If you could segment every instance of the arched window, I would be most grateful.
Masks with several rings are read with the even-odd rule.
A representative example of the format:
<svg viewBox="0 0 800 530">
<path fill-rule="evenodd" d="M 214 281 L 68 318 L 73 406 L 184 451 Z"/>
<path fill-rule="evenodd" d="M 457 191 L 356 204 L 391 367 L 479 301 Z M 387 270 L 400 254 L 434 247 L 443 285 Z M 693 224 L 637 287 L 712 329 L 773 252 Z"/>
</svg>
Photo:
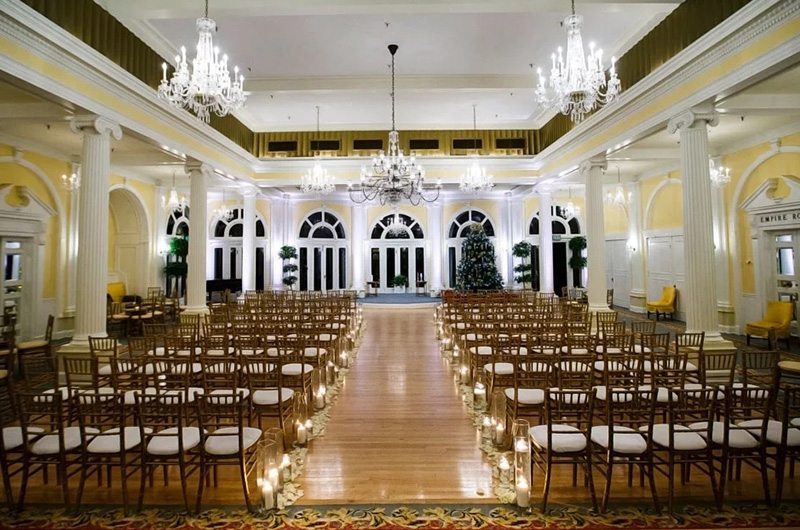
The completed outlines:
<svg viewBox="0 0 800 530">
<path fill-rule="evenodd" d="M 171 212 L 167 221 L 166 234 L 168 236 L 174 237 L 179 236 L 188 236 L 189 232 L 189 217 L 190 213 L 188 205 L 181 211 L 176 209 Z"/>
<path fill-rule="evenodd" d="M 218 219 L 214 225 L 213 238 L 239 238 L 243 237 L 243 221 L 244 215 L 243 208 L 233 209 L 233 216 L 228 220 Z M 260 215 L 256 213 L 255 228 L 255 238 L 266 238 L 266 233 L 265 224 Z"/>
<path fill-rule="evenodd" d="M 216 218 L 211 222 L 209 233 L 209 244 L 212 249 L 212 257 L 209 266 L 215 280 L 238 280 L 242 278 L 243 243 L 244 213 L 244 207 L 233 207 L 230 219 Z M 254 251 L 256 289 L 263 289 L 265 285 L 266 270 L 266 261 L 268 245 L 265 221 L 257 210 L 254 214 L 255 246 Z"/>
<path fill-rule="evenodd" d="M 577 235 L 581 233 L 580 221 L 575 217 L 569 214 L 560 206 L 551 206 L 552 216 L 552 234 L 557 235 Z M 537 212 L 530 221 L 528 234 L 534 236 L 540 234 L 540 229 L 539 212 Z"/>
<path fill-rule="evenodd" d="M 483 227 L 484 231 L 488 237 L 494 237 L 495 235 L 493 224 L 487 215 L 479 210 L 471 209 L 467 209 L 457 215 L 453 222 L 450 225 L 448 232 L 448 238 L 459 238 L 466 237 L 468 228 L 474 224 L 479 224 Z"/>
<path fill-rule="evenodd" d="M 422 228 L 418 221 L 410 216 L 405 214 L 400 213 L 387 215 L 378 221 L 374 226 L 371 233 L 371 239 L 384 239 L 388 240 L 397 239 L 424 239 L 424 233 Z M 395 223 L 395 217 L 399 219 L 399 223 Z"/>
<path fill-rule="evenodd" d="M 335 215 L 329 212 L 317 211 L 308 215 L 301 225 L 299 233 L 299 238 L 304 239 L 327 239 L 342 240 L 346 239 L 344 226 L 339 218 Z"/>
</svg>

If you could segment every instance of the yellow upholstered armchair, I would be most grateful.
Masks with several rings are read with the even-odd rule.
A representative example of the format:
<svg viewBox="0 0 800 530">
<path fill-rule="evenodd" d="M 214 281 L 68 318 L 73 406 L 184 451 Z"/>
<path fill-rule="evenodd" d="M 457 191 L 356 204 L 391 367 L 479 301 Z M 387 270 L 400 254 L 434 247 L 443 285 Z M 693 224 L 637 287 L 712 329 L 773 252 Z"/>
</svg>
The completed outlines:
<svg viewBox="0 0 800 530">
<path fill-rule="evenodd" d="M 656 320 L 658 320 L 660 315 L 664 315 L 665 319 L 668 314 L 673 321 L 676 304 L 677 294 L 677 290 L 675 286 L 665 286 L 662 290 L 661 298 L 657 301 L 649 301 L 646 303 L 647 317 L 648 319 L 651 313 L 656 314 Z"/>
<path fill-rule="evenodd" d="M 762 320 L 757 321 L 747 322 L 745 330 L 747 343 L 749 346 L 751 337 L 764 338 L 768 340 L 768 349 L 772 349 L 772 336 L 774 336 L 776 343 L 780 339 L 785 339 L 787 344 L 787 349 L 789 348 L 790 328 L 791 322 L 793 318 L 794 306 L 792 301 L 768 301 L 767 310 Z"/>
</svg>

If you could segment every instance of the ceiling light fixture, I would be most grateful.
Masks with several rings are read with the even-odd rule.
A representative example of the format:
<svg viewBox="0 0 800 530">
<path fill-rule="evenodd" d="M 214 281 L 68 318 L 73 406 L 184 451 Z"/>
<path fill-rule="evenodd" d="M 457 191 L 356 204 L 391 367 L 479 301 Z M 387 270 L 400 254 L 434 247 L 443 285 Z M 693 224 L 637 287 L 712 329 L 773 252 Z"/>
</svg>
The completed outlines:
<svg viewBox="0 0 800 530">
<path fill-rule="evenodd" d="M 710 180 L 714 186 L 721 187 L 731 182 L 730 170 L 729 168 L 721 165 L 719 159 L 709 159 L 709 166 Z"/>
<path fill-rule="evenodd" d="M 348 189 L 352 201 L 358 203 L 377 201 L 382 205 L 389 204 L 395 205 L 405 198 L 415 206 L 423 202 L 433 202 L 438 199 L 441 188 L 441 182 L 432 187 L 424 184 L 425 171 L 423 167 L 417 163 L 414 154 L 406 158 L 399 146 L 399 136 L 395 122 L 395 55 L 398 49 L 397 44 L 390 44 L 388 48 L 391 55 L 391 82 L 392 128 L 389 134 L 389 147 L 388 154 L 381 150 L 378 157 L 373 158 L 371 168 L 362 167 L 360 181 L 357 185 L 349 184 Z"/>
<path fill-rule="evenodd" d="M 170 212 L 176 211 L 182 214 L 187 204 L 186 197 L 182 194 L 179 195 L 176 189 L 175 180 L 175 173 L 173 170 L 172 179 L 172 186 L 167 196 L 162 196 L 161 199 L 162 208 Z"/>
<path fill-rule="evenodd" d="M 621 183 L 621 175 L 619 166 L 617 166 L 618 180 L 615 190 L 613 193 L 609 191 L 606 197 L 606 202 L 624 208 L 629 204 L 632 196 L 631 192 L 626 193 Z"/>
<path fill-rule="evenodd" d="M 216 218 L 225 222 L 229 222 L 233 218 L 234 214 L 233 209 L 228 207 L 226 203 L 226 197 L 225 190 L 223 187 L 223 194 L 222 203 L 213 212 Z"/>
<path fill-rule="evenodd" d="M 326 169 L 322 165 L 319 150 L 317 150 L 313 165 L 302 178 L 300 188 L 303 193 L 310 193 L 327 194 L 335 191 L 335 186 L 333 178 L 329 175 Z M 320 131 L 319 106 L 316 106 L 317 128 L 317 142 L 319 142 Z"/>
<path fill-rule="evenodd" d="M 580 123 L 586 115 L 597 107 L 601 107 L 612 101 L 619 94 L 621 87 L 615 68 L 616 57 L 612 57 L 607 81 L 602 59 L 602 49 L 596 48 L 592 41 L 589 45 L 589 55 L 585 57 L 581 33 L 583 17 L 575 13 L 575 2 L 572 0 L 572 14 L 563 20 L 562 25 L 567 34 L 566 60 L 564 59 L 562 47 L 558 47 L 557 52 L 551 55 L 552 65 L 549 80 L 543 74 L 541 68 L 537 68 L 538 84 L 535 92 L 537 104 L 557 108 L 563 115 L 569 115 L 573 122 Z"/>
<path fill-rule="evenodd" d="M 569 196 L 568 201 L 564 209 L 564 214 L 568 217 L 576 217 L 580 215 L 580 207 L 575 205 L 572 200 L 572 190 L 570 185 L 568 188 L 569 192 Z"/>
<path fill-rule="evenodd" d="M 208 0 L 206 0 L 204 16 L 196 20 L 196 28 L 199 36 L 195 56 L 190 70 L 186 55 L 186 47 L 182 45 L 180 54 L 175 57 L 176 67 L 169 81 L 167 77 L 168 63 L 162 63 L 162 79 L 158 89 L 158 96 L 178 108 L 184 107 L 195 113 L 200 120 L 209 123 L 211 111 L 220 116 L 224 116 L 241 107 L 247 98 L 243 88 L 244 76 L 239 74 L 239 67 L 235 66 L 232 80 L 228 68 L 228 56 L 224 53 L 220 59 L 219 48 L 213 45 L 213 35 L 217 30 L 217 25 L 213 19 L 208 18 Z"/>
<path fill-rule="evenodd" d="M 480 166 L 477 149 L 478 140 L 477 136 L 476 105 L 473 104 L 473 157 L 466 173 L 461 175 L 459 189 L 462 191 L 477 193 L 490 190 L 494 187 L 493 176 L 486 173 L 486 169 Z"/>
</svg>

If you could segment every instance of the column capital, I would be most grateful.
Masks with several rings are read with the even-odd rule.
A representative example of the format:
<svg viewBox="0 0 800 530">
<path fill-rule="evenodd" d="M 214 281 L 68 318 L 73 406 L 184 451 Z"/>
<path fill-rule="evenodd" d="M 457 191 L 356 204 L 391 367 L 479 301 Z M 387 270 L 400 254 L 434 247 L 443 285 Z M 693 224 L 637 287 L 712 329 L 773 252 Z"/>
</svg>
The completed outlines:
<svg viewBox="0 0 800 530">
<path fill-rule="evenodd" d="M 690 108 L 678 114 L 669 120 L 667 129 L 669 133 L 672 134 L 679 130 L 694 128 L 707 125 L 716 126 L 719 121 L 719 115 L 712 105 L 703 105 Z"/>
<path fill-rule="evenodd" d="M 581 173 L 586 173 L 592 169 L 597 168 L 603 170 L 607 169 L 607 160 L 604 154 L 587 159 L 580 164 L 579 169 Z"/>
<path fill-rule="evenodd" d="M 208 164 L 195 159 L 187 159 L 184 168 L 186 174 L 191 175 L 198 172 L 202 174 L 207 177 L 214 173 L 214 168 Z"/>
<path fill-rule="evenodd" d="M 253 186 L 247 186 L 245 187 L 240 189 L 240 194 L 243 198 L 256 197 L 259 195 L 259 190 L 258 190 Z"/>
<path fill-rule="evenodd" d="M 74 132 L 86 132 L 103 135 L 110 134 L 115 140 L 120 140 L 122 136 L 122 131 L 118 123 L 102 116 L 92 114 L 90 115 L 76 115 L 70 121 L 70 129 Z"/>
</svg>

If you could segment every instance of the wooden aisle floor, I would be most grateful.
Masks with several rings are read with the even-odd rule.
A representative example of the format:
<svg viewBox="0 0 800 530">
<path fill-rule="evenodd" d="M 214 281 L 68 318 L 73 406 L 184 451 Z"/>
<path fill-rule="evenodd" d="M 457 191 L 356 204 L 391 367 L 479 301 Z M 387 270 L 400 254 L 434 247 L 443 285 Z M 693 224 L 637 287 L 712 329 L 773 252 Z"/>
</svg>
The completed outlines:
<svg viewBox="0 0 800 530">
<path fill-rule="evenodd" d="M 366 329 L 356 362 L 350 371 L 332 412 L 325 436 L 314 440 L 308 455 L 305 473 L 301 483 L 305 493 L 299 504 L 428 502 L 481 501 L 496 502 L 491 492 L 491 468 L 482 457 L 475 431 L 448 367 L 442 359 L 434 334 L 432 309 L 406 309 L 394 306 L 385 308 L 364 308 Z"/>
</svg>

